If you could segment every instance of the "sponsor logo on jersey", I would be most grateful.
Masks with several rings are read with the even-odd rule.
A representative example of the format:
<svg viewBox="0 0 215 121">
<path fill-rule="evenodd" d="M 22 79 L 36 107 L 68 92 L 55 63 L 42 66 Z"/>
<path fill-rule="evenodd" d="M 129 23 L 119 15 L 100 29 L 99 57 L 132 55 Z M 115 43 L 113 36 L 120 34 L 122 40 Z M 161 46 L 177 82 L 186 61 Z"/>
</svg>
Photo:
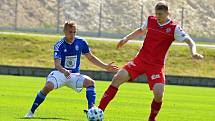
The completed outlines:
<svg viewBox="0 0 215 121">
<path fill-rule="evenodd" d="M 159 74 L 153 74 L 151 77 L 152 80 L 156 79 L 161 78 Z"/>
<path fill-rule="evenodd" d="M 65 67 L 71 69 L 75 69 L 76 68 L 77 56 L 65 56 Z"/>
</svg>

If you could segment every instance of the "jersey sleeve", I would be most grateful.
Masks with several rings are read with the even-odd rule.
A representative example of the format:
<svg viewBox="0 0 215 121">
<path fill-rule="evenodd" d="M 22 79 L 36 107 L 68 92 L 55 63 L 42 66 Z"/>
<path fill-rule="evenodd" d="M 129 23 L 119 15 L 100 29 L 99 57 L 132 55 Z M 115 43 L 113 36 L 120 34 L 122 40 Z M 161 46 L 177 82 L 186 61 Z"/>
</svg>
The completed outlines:
<svg viewBox="0 0 215 121">
<path fill-rule="evenodd" d="M 148 26 L 148 20 L 145 20 L 142 24 L 140 28 L 143 30 L 147 28 Z"/>
<path fill-rule="evenodd" d="M 86 41 L 85 39 L 82 44 L 83 48 L 82 49 L 82 54 L 85 54 L 90 53 L 90 49 L 87 42 Z"/>
<path fill-rule="evenodd" d="M 54 59 L 61 59 L 61 56 L 60 47 L 57 43 L 55 46 L 54 44 Z"/>
<path fill-rule="evenodd" d="M 186 39 L 190 39 L 190 37 L 178 24 L 175 29 L 174 36 L 175 40 L 177 41 L 181 41 L 181 42 L 185 40 Z"/>
</svg>

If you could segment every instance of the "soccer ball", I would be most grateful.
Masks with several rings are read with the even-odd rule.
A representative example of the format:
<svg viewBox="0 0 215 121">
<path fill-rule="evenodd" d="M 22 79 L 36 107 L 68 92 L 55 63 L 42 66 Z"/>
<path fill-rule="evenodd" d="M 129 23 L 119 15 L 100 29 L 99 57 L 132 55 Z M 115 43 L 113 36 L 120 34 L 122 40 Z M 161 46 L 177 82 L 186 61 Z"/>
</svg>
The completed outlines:
<svg viewBox="0 0 215 121">
<path fill-rule="evenodd" d="M 88 110 L 87 115 L 88 120 L 91 121 L 103 121 L 104 116 L 104 112 L 100 109 L 96 107 L 92 107 L 92 108 Z"/>
</svg>

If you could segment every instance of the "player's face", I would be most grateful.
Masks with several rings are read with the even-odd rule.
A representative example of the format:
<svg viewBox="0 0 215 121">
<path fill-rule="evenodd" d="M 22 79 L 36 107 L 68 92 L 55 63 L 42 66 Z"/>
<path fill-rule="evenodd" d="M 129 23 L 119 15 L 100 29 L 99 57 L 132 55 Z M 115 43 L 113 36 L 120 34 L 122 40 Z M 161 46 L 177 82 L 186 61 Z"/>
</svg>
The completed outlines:
<svg viewBox="0 0 215 121">
<path fill-rule="evenodd" d="M 76 31 L 76 27 L 70 27 L 68 26 L 65 30 L 64 32 L 65 36 L 67 39 L 67 41 L 72 42 L 74 38 Z"/>
<path fill-rule="evenodd" d="M 165 23 L 168 18 L 169 12 L 164 10 L 155 10 L 155 12 L 158 22 L 161 24 Z"/>
</svg>

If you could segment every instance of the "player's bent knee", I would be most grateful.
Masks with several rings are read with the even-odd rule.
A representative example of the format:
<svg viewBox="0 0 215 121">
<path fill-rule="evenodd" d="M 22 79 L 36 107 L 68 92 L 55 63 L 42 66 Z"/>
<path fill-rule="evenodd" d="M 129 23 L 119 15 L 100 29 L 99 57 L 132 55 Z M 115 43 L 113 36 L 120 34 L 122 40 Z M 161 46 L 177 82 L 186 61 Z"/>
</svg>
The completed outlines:
<svg viewBox="0 0 215 121">
<path fill-rule="evenodd" d="M 117 72 L 118 73 L 114 75 L 111 85 L 117 87 L 118 87 L 122 84 L 130 79 L 130 77 L 128 73 L 125 69 L 121 69 L 121 70 Z"/>
<path fill-rule="evenodd" d="M 94 86 L 95 85 L 95 81 L 90 79 L 85 79 L 84 82 L 83 86 L 85 87 Z"/>
<path fill-rule="evenodd" d="M 113 77 L 112 81 L 116 81 L 120 79 L 122 77 L 118 74 L 115 74 Z"/>
<path fill-rule="evenodd" d="M 47 82 L 43 89 L 43 93 L 46 95 L 51 91 L 54 89 L 54 84 L 51 82 Z"/>
<path fill-rule="evenodd" d="M 111 85 L 118 88 L 120 85 L 124 83 L 124 81 L 123 76 L 119 74 L 115 74 L 112 80 L 112 81 Z"/>
</svg>

